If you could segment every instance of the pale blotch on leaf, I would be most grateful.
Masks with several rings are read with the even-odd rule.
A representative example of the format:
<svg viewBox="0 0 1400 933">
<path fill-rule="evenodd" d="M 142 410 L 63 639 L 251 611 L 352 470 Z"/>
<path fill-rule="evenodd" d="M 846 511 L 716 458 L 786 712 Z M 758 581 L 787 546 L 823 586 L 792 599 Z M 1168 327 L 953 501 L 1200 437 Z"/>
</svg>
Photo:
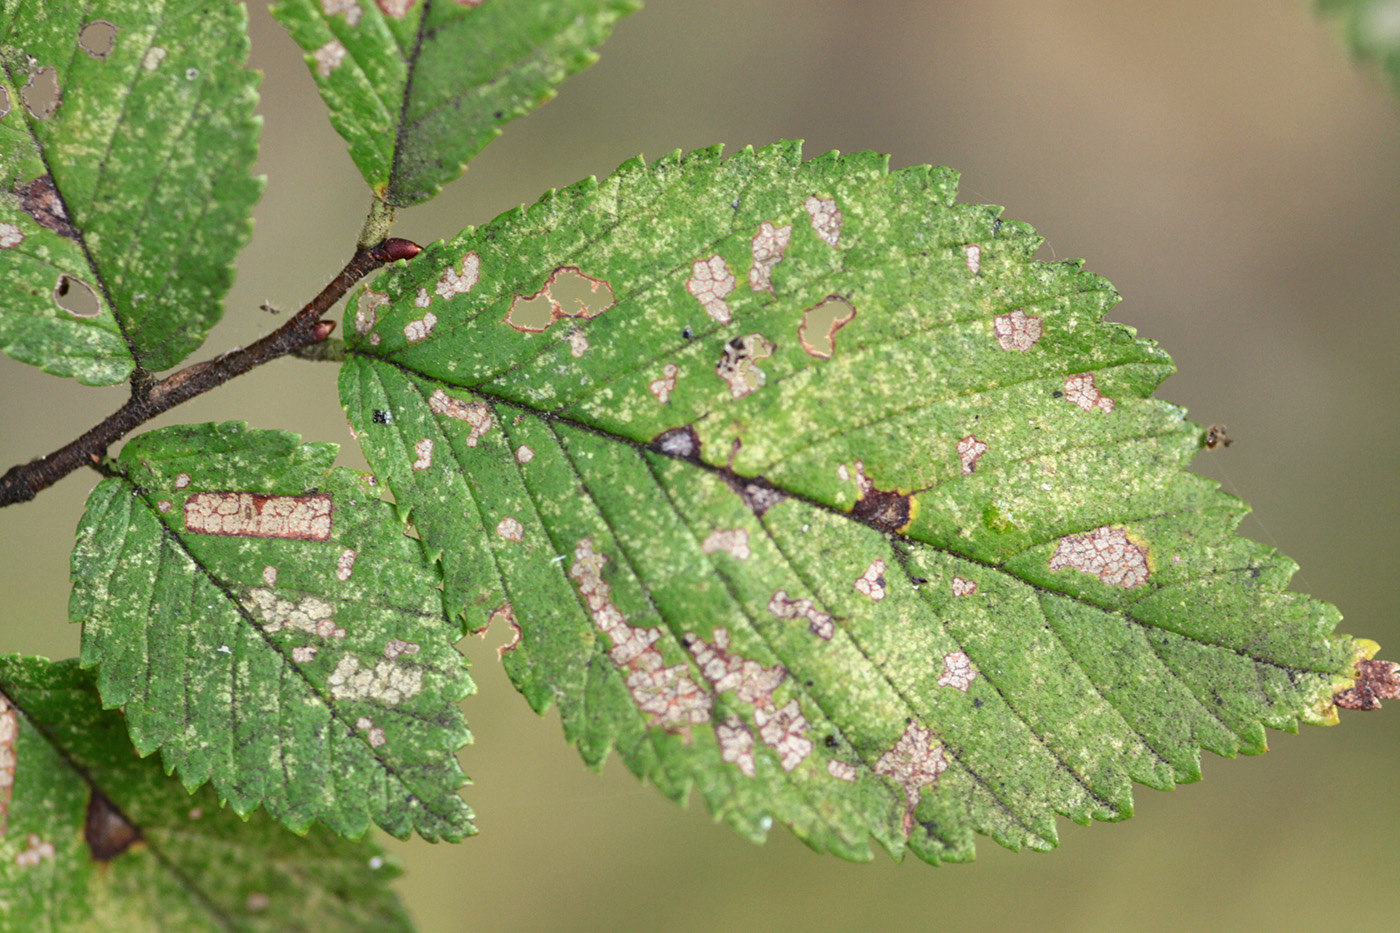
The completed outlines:
<svg viewBox="0 0 1400 933">
<path fill-rule="evenodd" d="M 729 651 L 730 634 L 726 628 L 715 628 L 712 637 L 714 642 L 707 642 L 692 632 L 687 632 L 683 640 L 691 652 L 705 677 L 712 685 L 716 693 L 733 691 L 739 701 L 751 704 L 757 709 L 772 708 L 774 704 L 773 692 L 788 677 L 783 665 L 764 666 L 754 660 Z"/>
<path fill-rule="evenodd" d="M 517 543 L 523 541 L 524 530 L 522 525 L 515 517 L 508 517 L 501 520 L 496 527 L 497 535 L 506 540 Z"/>
<path fill-rule="evenodd" d="M 353 549 L 346 548 L 337 559 L 337 567 L 336 576 L 339 581 L 344 582 L 349 580 L 352 574 L 357 552 Z"/>
<path fill-rule="evenodd" d="M 956 448 L 961 464 L 961 471 L 963 475 L 970 475 L 975 471 L 978 459 L 987 451 L 988 446 L 973 435 L 968 435 L 958 441 Z"/>
<path fill-rule="evenodd" d="M 973 595 L 977 592 L 978 584 L 974 581 L 963 578 L 959 576 L 954 576 L 951 581 L 951 590 L 954 597 L 961 597 Z"/>
<path fill-rule="evenodd" d="M 833 248 L 838 245 L 844 218 L 833 199 L 824 199 L 810 196 L 804 201 L 804 206 L 811 218 L 812 227 L 819 237 Z"/>
<path fill-rule="evenodd" d="M 378 318 L 378 309 L 389 302 L 389 295 L 378 293 L 367 289 L 360 294 L 357 304 L 357 311 L 354 323 L 356 332 L 362 335 L 367 333 L 372 329 Z"/>
<path fill-rule="evenodd" d="M 589 320 L 605 312 L 615 304 L 614 292 L 608 282 L 585 275 L 577 267 L 566 266 L 557 268 L 538 292 L 528 296 L 516 295 L 504 322 L 521 332 L 538 333 L 547 330 L 555 321 L 565 318 Z"/>
<path fill-rule="evenodd" d="M 649 389 L 661 404 L 667 404 L 671 393 L 675 389 L 679 372 L 677 365 L 673 363 L 668 363 L 663 366 L 661 378 L 650 382 Z"/>
<path fill-rule="evenodd" d="M 91 57 L 98 60 L 105 60 L 114 49 L 118 32 L 117 27 L 109 21 L 99 19 L 89 23 L 80 30 L 78 38 L 79 46 Z"/>
<path fill-rule="evenodd" d="M 472 428 L 465 442 L 468 447 L 476 447 L 480 438 L 489 430 L 493 423 L 489 407 L 483 402 L 466 402 L 450 396 L 440 388 L 435 390 L 428 400 L 429 409 L 435 414 L 447 416 L 467 423 Z"/>
<path fill-rule="evenodd" d="M 523 445 L 515 451 L 515 458 L 517 462 L 523 465 L 529 463 L 534 457 L 534 452 L 530 447 Z"/>
<path fill-rule="evenodd" d="M 266 893 L 254 891 L 250 893 L 245 900 L 245 909 L 251 913 L 259 913 L 268 909 L 271 903 L 270 897 Z"/>
<path fill-rule="evenodd" d="M 856 309 L 848 301 L 838 296 L 830 296 L 818 304 L 804 311 L 802 322 L 799 328 L 799 338 L 804 349 L 809 355 L 821 359 L 830 359 L 834 353 L 835 334 L 856 316 Z"/>
<path fill-rule="evenodd" d="M 417 458 L 412 465 L 413 470 L 425 470 L 431 467 L 432 463 L 432 455 L 434 443 L 432 439 L 428 438 L 424 438 L 416 443 L 414 449 Z"/>
<path fill-rule="evenodd" d="M 994 332 L 1001 350 L 1025 352 L 1032 348 L 1042 336 L 1042 320 L 1039 316 L 1027 315 L 1022 310 L 1018 309 L 993 318 Z"/>
<path fill-rule="evenodd" d="M 270 565 L 263 568 L 262 575 L 262 579 L 269 588 L 275 586 L 278 576 L 278 571 L 276 567 Z"/>
<path fill-rule="evenodd" d="M 385 15 L 391 18 L 400 19 L 404 17 L 409 9 L 413 6 L 415 0 L 377 0 L 378 5 Z"/>
<path fill-rule="evenodd" d="M 571 331 L 568 338 L 571 348 L 571 355 L 575 358 L 581 358 L 589 347 L 589 343 L 585 334 L 583 331 L 576 329 Z"/>
<path fill-rule="evenodd" d="M 326 79 L 341 64 L 347 53 L 345 46 L 338 39 L 332 39 L 319 48 L 312 54 L 316 64 L 316 71 L 319 76 Z"/>
<path fill-rule="evenodd" d="M 341 659 L 327 681 L 332 697 L 338 700 L 372 700 L 388 706 L 394 706 L 421 693 L 423 675 L 420 669 L 406 667 L 387 659 L 377 659 L 373 668 L 362 667 L 359 658 L 346 653 Z"/>
<path fill-rule="evenodd" d="M 980 272 L 981 252 L 980 246 L 976 244 L 970 244 L 965 247 L 964 253 L 965 259 L 965 265 L 969 272 L 975 275 Z"/>
<path fill-rule="evenodd" d="M 729 341 L 725 346 L 724 354 L 716 366 L 716 374 L 729 385 L 731 397 L 736 400 L 754 392 L 764 384 L 766 377 L 755 361 L 771 357 L 777 346 L 759 334 L 755 333 Z"/>
<path fill-rule="evenodd" d="M 24 239 L 24 235 L 17 225 L 10 223 L 0 223 L 0 249 L 10 249 L 21 244 Z"/>
<path fill-rule="evenodd" d="M 576 546 L 569 576 L 575 580 L 595 625 L 613 643 L 608 656 L 624 672 L 627 689 L 640 710 L 650 715 L 649 726 L 661 725 L 666 731 L 679 733 L 689 744 L 693 725 L 709 721 L 713 698 L 689 678 L 686 664 L 665 667 L 663 656 L 653 645 L 662 636 L 659 628 L 642 629 L 630 626 L 611 601 L 609 584 L 601 577 L 608 558 L 594 550 L 592 538 L 583 538 Z"/>
<path fill-rule="evenodd" d="M 736 279 L 721 256 L 716 254 L 706 258 L 693 261 L 692 275 L 686 282 L 687 291 L 694 296 L 711 318 L 722 325 L 731 322 L 731 311 L 725 299 L 735 288 Z"/>
<path fill-rule="evenodd" d="M 78 318 L 94 318 L 101 313 L 102 307 L 96 293 L 86 282 L 66 274 L 60 274 L 53 292 L 54 301 L 61 309 Z"/>
<path fill-rule="evenodd" d="M 705 554 L 709 555 L 721 552 L 726 553 L 739 560 L 746 560 L 750 555 L 748 540 L 748 531 L 744 529 L 732 529 L 730 530 L 715 530 L 708 535 L 702 544 L 702 550 Z"/>
<path fill-rule="evenodd" d="M 61 102 L 61 93 L 56 68 L 52 66 L 44 66 L 33 73 L 20 92 L 21 100 L 30 114 L 37 120 L 46 120 L 52 116 Z"/>
<path fill-rule="evenodd" d="M 1095 377 L 1089 372 L 1068 377 L 1065 381 L 1065 399 L 1087 412 L 1097 408 L 1107 413 L 1113 412 L 1114 400 L 1100 394 L 1095 382 Z"/>
<path fill-rule="evenodd" d="M 54 860 L 56 853 L 54 846 L 34 833 L 28 833 L 26 841 L 26 848 L 17 854 L 14 859 L 14 863 L 20 867 L 33 867 L 39 865 L 42 860 Z"/>
<path fill-rule="evenodd" d="M 16 711 L 5 695 L 0 693 L 0 838 L 4 835 L 7 828 L 17 762 L 18 720 Z"/>
<path fill-rule="evenodd" d="M 189 473 L 182 472 L 177 475 L 174 485 L 174 488 L 181 489 L 188 487 L 191 481 L 191 477 Z"/>
<path fill-rule="evenodd" d="M 386 643 L 384 652 L 384 656 L 388 659 L 392 660 L 402 655 L 412 656 L 416 654 L 421 650 L 418 644 L 395 638 Z"/>
<path fill-rule="evenodd" d="M 886 597 L 886 581 L 884 575 L 886 571 L 886 565 L 883 559 L 876 559 L 871 563 L 862 576 L 855 581 L 854 587 L 873 601 L 880 601 Z"/>
<path fill-rule="evenodd" d="M 782 260 L 784 252 L 789 244 L 792 231 L 791 224 L 776 228 L 771 222 L 764 221 L 752 239 L 752 252 L 753 260 L 748 275 L 751 288 L 755 291 L 772 291 L 771 276 L 773 268 Z"/>
<path fill-rule="evenodd" d="M 405 326 L 403 331 L 406 339 L 411 343 L 421 341 L 430 336 L 437 322 L 437 316 L 431 311 L 427 311 L 421 319 L 413 320 Z"/>
<path fill-rule="evenodd" d="M 735 764 L 746 777 L 755 777 L 756 767 L 753 751 L 755 743 L 752 734 L 745 723 L 738 716 L 731 716 L 716 726 L 716 736 L 721 752 L 721 759 L 725 762 Z"/>
<path fill-rule="evenodd" d="M 297 646 L 292 649 L 292 660 L 297 663 L 309 663 L 314 660 L 318 650 L 315 646 Z"/>
<path fill-rule="evenodd" d="M 345 639 L 346 631 L 335 624 L 333 617 L 334 606 L 313 595 L 307 595 L 295 600 L 282 597 L 270 588 L 255 587 L 250 589 L 243 598 L 243 602 L 258 618 L 264 631 L 273 635 L 284 630 L 302 632 L 326 639 Z"/>
<path fill-rule="evenodd" d="M 438 295 L 447 300 L 451 300 L 455 296 L 469 293 L 480 279 L 480 257 L 474 250 L 463 256 L 458 270 L 449 265 L 440 276 L 435 290 Z"/>
<path fill-rule="evenodd" d="M 1048 565 L 1051 572 L 1069 568 L 1096 576 L 1107 585 L 1131 589 L 1146 583 L 1150 573 L 1146 547 L 1133 541 L 1122 527 L 1104 526 L 1086 534 L 1066 536 L 1060 539 Z"/>
<path fill-rule="evenodd" d="M 825 640 L 830 640 L 834 633 L 834 623 L 831 615 L 816 608 L 811 599 L 791 599 L 785 590 L 779 590 L 774 593 L 767 607 L 770 613 L 782 619 L 806 619 L 811 633 Z"/>
<path fill-rule="evenodd" d="M 156 46 L 151 46 L 144 55 L 142 61 L 142 67 L 149 72 L 155 71 L 167 56 L 167 50 L 162 47 Z"/>
<path fill-rule="evenodd" d="M 157 508 L 160 513 L 163 514 L 169 513 L 173 507 L 173 503 L 169 500 L 160 500 L 157 504 Z"/>
<path fill-rule="evenodd" d="M 357 0 L 321 0 L 321 7 L 325 16 L 344 15 L 347 25 L 354 27 L 359 23 L 362 13 Z"/>
<path fill-rule="evenodd" d="M 328 494 L 297 496 L 274 496 L 236 492 L 201 492 L 191 496 L 184 504 L 185 527 L 192 533 L 232 536 L 324 541 L 329 540 L 332 527 L 332 497 Z"/>
<path fill-rule="evenodd" d="M 832 759 L 827 761 L 827 771 L 832 777 L 845 782 L 854 782 L 857 777 L 857 772 L 855 767 L 848 762 Z"/>
<path fill-rule="evenodd" d="M 906 836 L 912 831 L 914 811 L 919 801 L 923 787 L 935 785 L 938 777 L 948 766 L 941 746 L 935 743 L 931 731 L 920 724 L 910 722 L 901 737 L 876 763 L 874 772 L 891 778 L 903 786 L 907 805 L 903 819 L 903 829 Z"/>
<path fill-rule="evenodd" d="M 947 653 L 943 660 L 944 664 L 942 672 L 937 682 L 939 686 L 952 687 L 966 694 L 977 672 L 972 668 L 969 656 L 961 651 Z"/>
</svg>

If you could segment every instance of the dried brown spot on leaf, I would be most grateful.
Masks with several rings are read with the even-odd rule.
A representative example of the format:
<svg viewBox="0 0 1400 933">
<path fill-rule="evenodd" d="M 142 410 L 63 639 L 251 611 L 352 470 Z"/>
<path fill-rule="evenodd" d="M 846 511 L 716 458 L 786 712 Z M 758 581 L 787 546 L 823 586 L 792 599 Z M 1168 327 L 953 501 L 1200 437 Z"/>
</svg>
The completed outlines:
<svg viewBox="0 0 1400 933">
<path fill-rule="evenodd" d="M 910 722 L 901 737 L 875 764 L 874 772 L 891 778 L 903 786 L 907 805 L 903 820 L 903 831 L 907 834 L 913 829 L 913 815 L 923 787 L 935 785 L 938 777 L 948 766 L 941 746 L 935 743 L 931 731 L 920 724 Z"/>
<path fill-rule="evenodd" d="M 650 447 L 654 450 L 665 455 L 697 463 L 699 462 L 701 443 L 696 431 L 691 426 L 684 426 L 663 431 L 651 440 Z"/>
<path fill-rule="evenodd" d="M 739 560 L 746 560 L 750 555 L 748 539 L 748 531 L 744 529 L 719 529 L 710 533 L 702 544 L 702 552 L 708 555 L 721 552 L 726 553 Z"/>
<path fill-rule="evenodd" d="M 722 472 L 723 478 L 733 491 L 740 496 L 744 503 L 757 517 L 761 517 L 771 508 L 786 498 L 784 494 L 760 477 L 750 479 L 741 477 L 727 469 Z"/>
<path fill-rule="evenodd" d="M 89 23 L 82 28 L 78 37 L 78 43 L 88 55 L 97 60 L 105 60 L 114 49 L 118 32 L 117 27 L 109 21 L 99 19 Z"/>
<path fill-rule="evenodd" d="M 1106 413 L 1113 412 L 1114 400 L 1102 395 L 1098 389 L 1093 374 L 1083 373 L 1068 377 L 1065 381 L 1065 399 L 1087 412 L 1097 407 Z"/>
<path fill-rule="evenodd" d="M 776 229 L 772 223 L 764 221 L 752 239 L 752 263 L 749 273 L 750 286 L 755 291 L 772 291 L 771 274 L 774 267 L 782 260 L 784 252 L 789 244 L 792 231 L 791 224 Z"/>
<path fill-rule="evenodd" d="M 945 654 L 943 670 L 937 682 L 939 686 L 949 686 L 966 693 L 976 676 L 976 672 L 972 667 L 969 656 L 965 652 L 956 651 Z"/>
<path fill-rule="evenodd" d="M 809 355 L 821 359 L 829 359 L 834 353 L 834 343 L 836 332 L 853 320 L 858 311 L 847 300 L 838 296 L 831 296 L 804 311 L 802 322 L 799 328 L 799 338 L 804 349 Z"/>
<path fill-rule="evenodd" d="M 885 533 L 902 533 L 911 523 L 915 509 L 912 499 L 895 491 L 878 490 L 871 484 L 853 506 L 852 515 L 858 520 Z"/>
<path fill-rule="evenodd" d="M 577 267 L 566 266 L 556 269 L 541 289 L 530 296 L 516 295 L 504 321 L 518 331 L 536 333 L 546 331 L 555 321 L 565 318 L 588 320 L 602 314 L 615 304 L 614 292 L 608 282 L 585 275 Z"/>
<path fill-rule="evenodd" d="M 735 764 L 745 776 L 752 777 L 757 773 L 753 752 L 755 742 L 752 734 L 746 724 L 738 716 L 732 716 L 716 726 L 716 737 L 721 750 L 721 759 L 726 762 Z"/>
<path fill-rule="evenodd" d="M 967 435 L 958 441 L 956 448 L 960 460 L 962 475 L 969 475 L 975 472 L 978 460 L 988 449 L 988 445 L 972 435 Z"/>
<path fill-rule="evenodd" d="M 189 532 L 215 535 L 325 541 L 330 539 L 333 509 L 332 498 L 329 494 L 297 496 L 272 496 L 241 492 L 200 492 L 186 500 L 184 508 L 186 528 Z"/>
<path fill-rule="evenodd" d="M 428 400 L 429 409 L 436 414 L 443 415 L 462 421 L 471 426 L 471 431 L 466 440 L 467 447 L 475 447 L 480 439 L 493 424 L 489 406 L 481 402 L 466 402 L 448 395 L 440 388 L 435 390 Z"/>
<path fill-rule="evenodd" d="M 1130 589 L 1146 583 L 1150 572 L 1146 547 L 1132 540 L 1124 528 L 1104 526 L 1086 534 L 1062 537 L 1048 563 L 1051 571 L 1070 568 L 1098 576 L 1105 584 Z"/>
<path fill-rule="evenodd" d="M 677 365 L 673 363 L 668 363 L 663 366 L 661 378 L 650 382 L 649 389 L 661 404 L 667 404 L 671 393 L 675 388 L 679 372 Z"/>
<path fill-rule="evenodd" d="M 1231 446 L 1232 440 L 1228 435 L 1225 425 L 1214 424 L 1210 426 L 1206 432 L 1204 440 L 1205 447 L 1210 450 L 1214 450 L 1223 447 Z"/>
<path fill-rule="evenodd" d="M 56 70 L 53 66 L 44 66 L 33 73 L 20 93 L 21 99 L 29 113 L 36 119 L 45 120 L 52 116 L 61 102 L 61 93 Z"/>
<path fill-rule="evenodd" d="M 806 598 L 794 600 L 790 598 L 786 590 L 779 590 L 774 593 L 767 607 L 770 612 L 779 618 L 788 619 L 806 618 L 810 632 L 824 640 L 830 640 L 834 633 L 834 623 L 831 615 L 816 608 L 812 600 Z"/>
<path fill-rule="evenodd" d="M 50 175 L 42 175 L 28 183 L 17 187 L 14 191 L 19 200 L 20 207 L 27 213 L 41 226 L 69 239 L 78 240 L 78 231 L 69 221 L 68 214 Z"/>
<path fill-rule="evenodd" d="M 687 291 L 696 298 L 709 316 L 719 324 L 728 324 L 731 319 L 731 311 L 725 299 L 735 288 L 736 279 L 721 256 L 717 254 L 693 262 L 692 275 L 686 282 Z"/>
<path fill-rule="evenodd" d="M 1003 350 L 1025 352 L 1031 349 L 1042 336 L 1042 320 L 1039 316 L 1027 315 L 1022 310 L 1018 309 L 1009 313 L 995 317 L 993 323 L 999 347 Z"/>
<path fill-rule="evenodd" d="M 683 641 L 694 656 L 704 676 L 713 686 L 716 693 L 734 691 L 739 701 L 751 704 L 760 709 L 774 707 L 773 692 L 787 677 L 787 671 L 782 665 L 764 666 L 753 660 L 728 651 L 730 638 L 728 630 L 722 627 L 714 629 L 712 642 L 707 642 L 692 632 L 687 632 Z"/>
<path fill-rule="evenodd" d="M 1381 660 L 1363 660 L 1357 664 L 1357 678 L 1353 687 L 1335 694 L 1334 701 L 1337 706 L 1345 709 L 1369 711 L 1381 708 L 1381 699 L 1400 699 L 1400 664 Z"/>
<path fill-rule="evenodd" d="M 756 365 L 756 361 L 771 357 L 777 346 L 759 334 L 753 333 L 740 338 L 734 338 L 725 345 L 723 356 L 716 366 L 716 374 L 729 385 L 731 397 L 737 399 L 747 396 L 762 386 L 766 377 L 762 370 Z"/>
<path fill-rule="evenodd" d="M 142 838 L 140 831 L 130 823 L 109 799 L 96 790 L 91 790 L 84 826 L 84 836 L 93 860 L 100 862 L 110 861 L 120 855 Z"/>
<path fill-rule="evenodd" d="M 824 242 L 833 247 L 838 245 L 844 218 L 842 213 L 837 207 L 834 199 L 823 199 L 811 196 L 804 201 L 804 206 L 810 216 L 813 229 Z"/>
<path fill-rule="evenodd" d="M 886 597 L 886 580 L 884 575 L 886 571 L 886 565 L 883 559 L 876 559 L 871 563 L 862 576 L 855 581 L 854 587 L 873 601 L 878 602 Z"/>
<path fill-rule="evenodd" d="M 812 752 L 813 742 L 804 736 L 809 726 L 796 699 L 791 699 L 782 709 L 758 708 L 755 712 L 755 722 L 759 729 L 760 736 L 766 744 L 779 754 L 781 764 L 785 771 L 792 771 Z"/>
</svg>

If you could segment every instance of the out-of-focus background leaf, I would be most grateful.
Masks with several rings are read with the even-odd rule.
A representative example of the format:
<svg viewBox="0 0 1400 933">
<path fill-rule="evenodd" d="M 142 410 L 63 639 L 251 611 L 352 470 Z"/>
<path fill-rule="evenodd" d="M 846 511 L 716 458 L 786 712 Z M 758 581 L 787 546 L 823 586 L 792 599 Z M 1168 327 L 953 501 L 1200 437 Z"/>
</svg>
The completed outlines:
<svg viewBox="0 0 1400 933">
<path fill-rule="evenodd" d="M 1047 237 L 1044 258 L 1084 257 L 1126 297 L 1110 314 L 1164 344 L 1179 368 L 1160 393 L 1203 423 L 1224 422 L 1236 444 L 1201 456 L 1195 466 L 1254 505 L 1241 531 L 1280 548 L 1303 566 L 1295 585 L 1340 606 L 1346 630 L 1400 653 L 1400 543 L 1394 543 L 1400 339 L 1400 109 L 1377 72 L 1352 65 L 1335 23 L 1317 20 L 1304 0 L 1125 5 L 1099 0 L 935 2 L 661 0 L 620 24 L 597 65 L 563 85 L 556 101 L 514 123 L 433 203 L 402 213 L 396 233 L 427 243 L 640 153 L 806 137 L 806 151 L 890 151 L 895 167 L 928 162 L 959 168 L 963 200 L 1001 204 Z M 1334 924 L 1361 904 L 1375 917 L 1399 910 L 1400 710 L 1345 716 L 1341 728 L 1272 736 L 1269 755 L 1227 763 L 1206 756 L 1204 782 L 1166 794 L 1139 789 L 1135 819 L 1117 826 L 1064 824 L 1057 852 L 1012 854 L 984 844 L 975 865 L 850 864 L 812 854 L 781 830 L 760 848 L 639 786 L 615 759 L 593 776 L 563 742 L 557 717 L 535 718 L 498 668 L 498 632 L 467 642 L 480 692 L 467 705 L 477 743 L 463 753 L 481 834 L 458 847 L 395 844 L 408 872 L 398 883 L 423 929 L 666 929 L 851 929 L 877 917 L 886 926 L 1184 929 Z M 288 309 L 309 298 L 348 257 L 368 202 L 361 179 L 327 120 L 295 45 L 255 6 L 253 64 L 263 69 L 265 201 L 210 353 L 254 340 L 281 320 L 256 309 L 264 299 Z M 78 632 L 65 624 L 67 554 L 92 476 L 78 474 L 26 505 L 0 510 L 0 635 L 4 650 L 75 656 Z M 238 419 L 347 443 L 331 368 L 286 360 L 186 406 L 161 422 Z M 0 465 L 53 450 L 118 405 L 122 391 L 78 387 L 0 359 Z"/>
</svg>

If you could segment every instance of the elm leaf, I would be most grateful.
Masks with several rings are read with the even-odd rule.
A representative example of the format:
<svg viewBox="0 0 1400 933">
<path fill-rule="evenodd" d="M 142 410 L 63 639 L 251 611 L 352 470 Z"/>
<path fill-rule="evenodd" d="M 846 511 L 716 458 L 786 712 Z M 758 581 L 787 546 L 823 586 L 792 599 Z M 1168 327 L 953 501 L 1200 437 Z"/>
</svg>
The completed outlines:
<svg viewBox="0 0 1400 933">
<path fill-rule="evenodd" d="M 500 126 L 549 100 L 558 84 L 597 59 L 591 49 L 606 38 L 617 20 L 641 5 L 631 0 L 282 0 L 272 10 L 303 50 L 336 130 L 347 140 L 353 160 L 378 198 L 393 206 L 409 206 L 431 198 L 500 132 Z"/>
<path fill-rule="evenodd" d="M 7 293 L 0 311 L 0 348 L 11 357 L 91 385 L 121 382 L 138 366 L 153 371 L 171 367 L 197 348 L 222 314 L 222 300 L 233 279 L 231 264 L 251 233 L 251 210 L 263 186 L 250 172 L 257 153 L 256 75 L 244 66 L 248 45 L 245 7 L 240 3 L 211 4 L 187 0 L 96 0 L 84 4 L 5 0 L 0 5 L 0 187 L 0 281 Z"/>
<path fill-rule="evenodd" d="M 1165 353 L 1102 317 L 1118 296 L 1076 262 L 1035 262 L 1036 234 L 990 207 L 955 203 L 956 173 L 923 167 L 889 173 L 885 157 L 828 155 L 803 164 L 796 143 L 720 159 L 718 149 L 625 164 L 604 182 L 590 179 L 388 269 L 359 296 L 341 379 L 341 396 L 367 457 L 443 566 L 448 606 L 474 629 L 493 621 L 517 634 L 501 651 L 511 677 L 537 711 L 557 703 L 567 737 L 596 768 L 614 747 L 629 768 L 678 800 L 696 787 L 716 815 L 753 839 L 778 820 L 816 849 L 868 858 L 868 839 L 930 861 L 970 859 L 976 832 L 1013 848 L 1054 846 L 1056 813 L 1081 822 L 1128 818 L 1133 780 L 1158 789 L 1200 778 L 1200 748 L 1227 756 L 1265 751 L 1265 729 L 1335 721 L 1334 694 L 1351 684 L 1365 643 L 1334 635 L 1335 609 L 1284 588 L 1295 566 L 1274 551 L 1232 534 L 1246 507 L 1185 469 L 1206 436 L 1180 409 L 1147 396 L 1172 369 Z"/>
<path fill-rule="evenodd" d="M 0 901 L 0 927 L 9 930 L 308 930 L 410 930 L 407 916 L 386 883 L 399 872 L 375 844 L 348 841 L 319 826 L 300 839 L 261 813 L 242 820 L 207 787 L 191 796 L 153 760 L 140 760 L 126 739 L 121 715 L 102 709 L 91 674 L 80 670 L 76 661 L 57 662 L 11 655 L 0 658 L 0 769 L 8 778 L 0 795 L 0 884 L 7 893 Z"/>
<path fill-rule="evenodd" d="M 335 445 L 298 445 L 294 435 L 230 423 L 169 427 L 129 441 L 117 459 L 121 475 L 106 479 L 91 493 L 74 552 L 71 617 L 83 623 L 82 666 L 95 667 L 104 705 L 123 709 L 134 745 L 144 755 L 157 750 L 191 790 L 207 782 L 241 815 L 259 805 L 298 833 L 318 819 L 346 837 L 358 838 L 372 821 L 394 835 L 457 840 L 475 830 L 457 790 L 464 780 L 454 752 L 471 739 L 455 703 L 473 689 L 455 645 L 461 626 L 446 621 L 437 576 L 389 503 L 380 500 L 369 476 L 331 467 Z"/>
</svg>

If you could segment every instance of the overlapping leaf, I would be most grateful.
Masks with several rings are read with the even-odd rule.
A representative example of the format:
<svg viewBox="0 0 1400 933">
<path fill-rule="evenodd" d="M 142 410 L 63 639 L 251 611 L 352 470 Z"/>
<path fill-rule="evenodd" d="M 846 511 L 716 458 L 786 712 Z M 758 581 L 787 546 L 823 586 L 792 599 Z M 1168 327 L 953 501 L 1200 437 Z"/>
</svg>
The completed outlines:
<svg viewBox="0 0 1400 933">
<path fill-rule="evenodd" d="M 970 858 L 976 832 L 1013 847 L 1054 845 L 1056 813 L 1081 821 L 1130 816 L 1132 780 L 1159 788 L 1198 778 L 1201 747 L 1226 756 L 1265 750 L 1264 728 L 1333 720 L 1332 695 L 1352 678 L 1360 643 L 1333 634 L 1336 610 L 1283 589 L 1294 568 L 1283 556 L 1232 534 L 1245 506 L 1184 470 L 1203 438 L 1178 408 L 1145 397 L 1171 370 L 1166 354 L 1101 317 L 1117 295 L 1074 263 L 1034 263 L 1031 228 L 1001 221 L 996 208 L 954 204 L 956 174 L 922 167 L 888 174 L 885 159 L 870 154 L 802 163 L 795 144 L 719 159 L 717 150 L 627 164 L 605 182 L 587 181 L 425 251 L 362 294 L 340 391 L 367 455 L 444 565 L 449 606 L 477 626 L 495 618 L 520 632 L 504 655 L 511 677 L 538 710 L 557 701 L 567 735 L 595 766 L 615 746 L 629 767 L 677 798 L 695 786 L 723 819 L 753 838 L 778 819 L 815 847 L 862 858 L 869 838 L 929 860 Z"/>
<path fill-rule="evenodd" d="M 231 264 L 251 232 L 250 211 L 262 187 L 249 173 L 256 155 L 255 75 L 242 66 L 249 46 L 242 3 L 209 4 L 192 0 L 96 0 L 82 4 L 4 0 L 0 10 L 0 185 L 9 195 L 0 199 L 0 282 L 7 296 L 0 312 L 0 349 L 15 358 L 92 385 L 119 382 L 137 365 L 156 371 L 172 366 L 196 348 L 222 313 L 221 301 L 232 279 Z"/>
<path fill-rule="evenodd" d="M 348 842 L 317 826 L 305 839 L 294 836 L 262 814 L 245 820 L 223 807 L 208 787 L 191 796 L 154 761 L 138 759 L 126 737 L 120 714 L 102 711 L 92 678 L 75 663 L 11 656 L 0 658 L 0 885 L 0 927 L 9 930 L 195 931 L 200 930 L 407 930 L 409 921 L 386 884 L 398 871 L 373 844 Z"/>
<path fill-rule="evenodd" d="M 1395 5 L 1387 0 L 1317 0 L 1317 8 L 1321 14 L 1341 20 L 1347 41 L 1358 58 L 1378 62 L 1393 85 L 1400 90 L 1400 31 L 1397 27 L 1397 13 Z"/>
<path fill-rule="evenodd" d="M 144 755 L 157 749 L 190 789 L 208 781 L 240 814 L 260 805 L 298 832 L 317 819 L 353 839 L 373 820 L 393 834 L 458 839 L 472 831 L 471 814 L 455 791 L 463 780 L 454 752 L 470 739 L 455 703 L 473 688 L 454 646 L 461 628 L 445 621 L 436 575 L 428 572 L 421 548 L 361 474 L 330 468 L 334 445 L 297 445 L 295 436 L 229 424 L 164 428 L 129 441 L 118 460 L 124 475 L 104 480 L 91 495 L 73 556 L 72 618 L 83 623 L 83 666 L 96 665 L 104 705 L 123 708 L 133 742 Z"/>
<path fill-rule="evenodd" d="M 375 193 L 392 206 L 405 206 L 428 200 L 462 171 L 469 160 L 500 132 L 499 126 L 550 99 L 557 84 L 596 60 L 591 49 L 605 39 L 617 20 L 640 5 L 633 0 L 314 0 L 282 0 L 272 10 L 303 49 L 336 129 L 348 141 L 352 158 Z"/>
</svg>

